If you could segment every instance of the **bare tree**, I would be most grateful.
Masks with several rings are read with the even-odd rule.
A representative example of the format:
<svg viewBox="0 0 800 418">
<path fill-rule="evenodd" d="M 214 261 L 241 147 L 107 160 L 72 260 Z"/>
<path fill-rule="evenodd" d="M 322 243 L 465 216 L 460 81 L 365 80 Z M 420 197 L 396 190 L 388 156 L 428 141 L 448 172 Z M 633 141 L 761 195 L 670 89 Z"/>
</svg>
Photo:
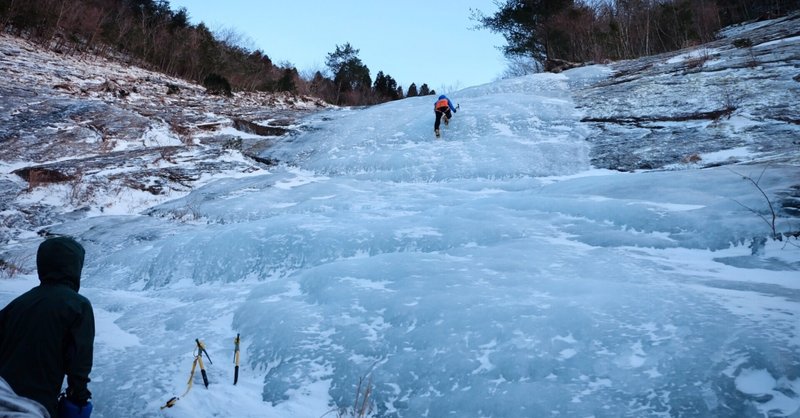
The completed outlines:
<svg viewBox="0 0 800 418">
<path fill-rule="evenodd" d="M 543 67 L 541 63 L 535 59 L 531 57 L 523 55 L 506 56 L 506 68 L 500 77 L 502 79 L 522 76 L 537 73 L 543 71 Z"/>
</svg>

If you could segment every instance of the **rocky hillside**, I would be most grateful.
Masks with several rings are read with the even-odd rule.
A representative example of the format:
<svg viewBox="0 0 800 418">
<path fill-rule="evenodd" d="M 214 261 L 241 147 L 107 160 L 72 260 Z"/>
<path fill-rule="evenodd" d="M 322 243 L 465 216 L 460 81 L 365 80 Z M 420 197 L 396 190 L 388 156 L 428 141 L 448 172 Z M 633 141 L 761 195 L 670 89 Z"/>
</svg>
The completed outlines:
<svg viewBox="0 0 800 418">
<path fill-rule="evenodd" d="M 67 218 L 97 213 L 135 213 L 154 204 L 179 196 L 217 176 L 236 176 L 260 172 L 270 165 L 257 155 L 277 138 L 301 128 L 299 118 L 328 106 L 320 100 L 283 94 L 236 93 L 231 97 L 208 95 L 202 86 L 130 65 L 89 55 L 63 55 L 14 37 L 0 35 L 0 193 L 0 211 L 3 215 L 0 230 L 0 243 L 6 243 L 25 233 Z M 132 193 L 138 203 L 133 207 L 120 205 L 122 194 L 128 202 Z M 36 193 L 46 185 L 47 193 Z"/>
</svg>

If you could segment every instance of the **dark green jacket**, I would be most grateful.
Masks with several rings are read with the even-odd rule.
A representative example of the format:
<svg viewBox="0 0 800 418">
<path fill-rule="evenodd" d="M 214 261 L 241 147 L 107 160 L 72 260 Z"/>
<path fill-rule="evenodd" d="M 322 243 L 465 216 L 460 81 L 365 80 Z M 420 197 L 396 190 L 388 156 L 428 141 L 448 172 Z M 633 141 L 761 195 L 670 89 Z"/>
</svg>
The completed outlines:
<svg viewBox="0 0 800 418">
<path fill-rule="evenodd" d="M 56 417 L 57 397 L 60 392 L 64 376 L 68 378 L 68 396 L 76 403 L 83 404 L 92 396 L 87 387 L 92 366 L 94 333 L 94 320 L 92 307 L 88 299 L 78 293 L 85 252 L 79 244 L 70 238 L 59 237 L 46 240 L 40 245 L 37 255 L 37 268 L 41 284 L 16 298 L 0 311 L 0 374 L 18 394 L 41 403 L 50 413 L 51 417 Z"/>
</svg>

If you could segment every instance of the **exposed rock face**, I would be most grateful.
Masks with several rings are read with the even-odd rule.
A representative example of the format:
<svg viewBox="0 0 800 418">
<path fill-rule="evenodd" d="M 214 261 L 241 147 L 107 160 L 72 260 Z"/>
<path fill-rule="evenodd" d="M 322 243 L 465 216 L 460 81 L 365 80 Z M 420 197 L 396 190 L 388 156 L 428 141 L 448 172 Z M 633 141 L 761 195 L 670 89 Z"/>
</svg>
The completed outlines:
<svg viewBox="0 0 800 418">
<path fill-rule="evenodd" d="M 203 86 L 94 56 L 68 56 L 57 54 L 17 38 L 0 35 L 0 170 L 0 210 L 13 215 L 5 216 L 0 227 L 0 243 L 6 242 L 25 230 L 33 230 L 69 216 L 82 216 L 89 212 L 113 210 L 117 195 L 142 192 L 142 207 L 189 191 L 213 174 L 240 175 L 263 170 L 274 162 L 258 157 L 259 152 L 272 145 L 279 137 L 301 128 L 300 119 L 311 112 L 326 108 L 326 104 L 316 99 L 285 94 L 238 93 L 231 97 L 209 96 Z M 41 189 L 56 187 L 65 195 L 67 206 L 45 203 Z"/>
<path fill-rule="evenodd" d="M 234 118 L 233 123 L 234 128 L 241 131 L 262 136 L 281 136 L 291 131 L 287 128 L 278 126 L 264 126 L 244 119 Z"/>
<path fill-rule="evenodd" d="M 800 64 L 800 15 L 794 15 L 745 30 L 734 27 L 722 32 L 717 41 L 695 48 L 612 64 L 615 74 L 607 81 L 580 89 L 575 100 L 586 111 L 584 121 L 595 127 L 595 133 L 589 139 L 592 143 L 592 163 L 599 167 L 626 171 L 671 167 L 696 154 L 743 147 L 760 154 L 762 161 L 798 163 L 796 150 L 800 145 L 800 84 L 792 78 Z M 701 166 L 719 163 L 693 162 Z"/>
</svg>

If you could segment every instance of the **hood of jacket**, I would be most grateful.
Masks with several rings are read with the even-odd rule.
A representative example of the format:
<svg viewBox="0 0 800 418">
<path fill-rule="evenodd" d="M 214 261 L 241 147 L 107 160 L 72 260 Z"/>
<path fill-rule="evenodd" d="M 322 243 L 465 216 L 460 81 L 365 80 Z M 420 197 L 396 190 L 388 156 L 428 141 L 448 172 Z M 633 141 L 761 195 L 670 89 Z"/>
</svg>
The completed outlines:
<svg viewBox="0 0 800 418">
<path fill-rule="evenodd" d="M 40 281 L 44 284 L 65 284 L 78 293 L 80 285 L 81 272 L 84 263 L 85 251 L 83 247 L 73 239 L 68 237 L 54 237 L 46 240 L 40 244 L 37 254 L 37 269 Z"/>
<path fill-rule="evenodd" d="M 440 100 L 445 99 L 447 99 L 447 96 L 445 95 L 440 95 L 438 99 Z"/>
</svg>

